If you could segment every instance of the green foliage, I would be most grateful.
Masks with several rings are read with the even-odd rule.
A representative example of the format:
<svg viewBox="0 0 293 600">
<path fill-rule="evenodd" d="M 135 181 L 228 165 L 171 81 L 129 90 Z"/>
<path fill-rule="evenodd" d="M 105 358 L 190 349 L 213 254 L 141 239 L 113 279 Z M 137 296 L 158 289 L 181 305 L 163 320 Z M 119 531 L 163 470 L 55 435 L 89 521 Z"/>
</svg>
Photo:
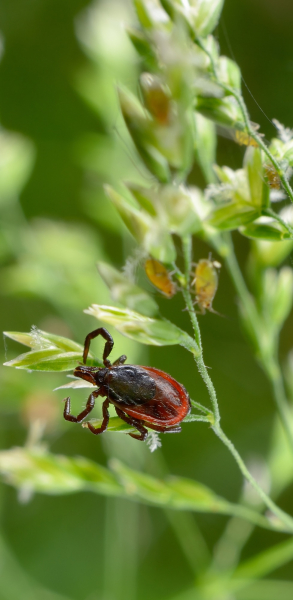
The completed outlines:
<svg viewBox="0 0 293 600">
<path fill-rule="evenodd" d="M 41 448 L 31 450 L 16 448 L 10 451 L 4 451 L 0 453 L 0 472 L 10 485 L 20 488 L 29 489 L 31 493 L 55 494 L 66 494 L 83 491 L 87 491 L 110 496 L 133 497 L 149 504 L 168 507 L 179 510 L 190 510 L 198 512 L 208 512 L 222 514 L 235 514 L 270 529 L 275 527 L 270 522 L 245 506 L 235 505 L 216 495 L 207 487 L 197 482 L 177 477 L 173 477 L 163 480 L 130 469 L 116 459 L 111 461 L 111 470 L 107 469 L 96 463 L 81 457 L 73 458 L 52 454 Z"/>
<path fill-rule="evenodd" d="M 114 325 L 116 329 L 125 335 L 141 343 L 159 346 L 180 344 L 189 350 L 196 356 L 198 353 L 197 346 L 193 339 L 185 332 L 172 323 L 166 320 L 156 319 L 150 318 L 133 311 L 125 309 L 119 309 L 114 307 L 93 305 L 84 312 L 94 316 L 99 320 L 107 324 Z"/>
<path fill-rule="evenodd" d="M 292 483 L 293 431 L 292 413 L 285 384 L 292 395 L 292 355 L 286 358 L 285 380 L 279 357 L 280 334 L 293 309 L 293 265 L 284 263 L 293 249 L 292 206 L 275 210 L 275 199 L 293 202 L 293 192 L 289 183 L 293 161 L 292 132 L 275 120 L 278 137 L 266 144 L 256 125 L 251 122 L 241 93 L 241 72 L 236 62 L 222 55 L 214 33 L 223 7 L 223 0 L 134 0 L 138 25 L 126 29 L 139 58 L 132 70 L 122 64 L 131 64 L 133 48 L 116 39 L 122 53 L 112 51 L 113 31 L 94 17 L 95 6 L 78 26 L 78 35 L 91 64 L 87 72 L 80 73 L 75 84 L 88 104 L 98 113 L 103 129 L 101 134 L 79 140 L 75 150 L 83 168 L 97 179 L 97 194 L 87 188 L 84 205 L 86 214 L 108 230 L 104 246 L 98 241 L 93 227 L 41 219 L 23 223 L 20 212 L 5 236 L 1 229 L 0 250 L 5 262 L 0 277 L 6 295 L 28 294 L 44 301 L 73 329 L 65 337 L 33 328 L 31 333 L 5 332 L 6 337 L 25 345 L 31 350 L 3 364 L 25 371 L 71 372 L 83 359 L 83 346 L 70 338 L 79 339 L 74 325 L 83 308 L 97 328 L 102 323 L 117 331 L 117 347 L 135 348 L 131 344 L 161 347 L 181 345 L 190 352 L 205 385 L 202 402 L 190 401 L 195 411 L 183 419 L 183 432 L 197 429 L 203 421 L 228 449 L 247 483 L 236 504 L 191 478 L 159 474 L 163 463 L 143 461 L 141 445 L 137 441 L 136 469 L 127 457 L 111 460 L 108 467 L 81 457 L 75 458 L 52 453 L 39 442 L 47 425 L 46 409 L 38 416 L 27 402 L 29 437 L 25 447 L 0 451 L 0 473 L 4 482 L 14 486 L 26 499 L 31 493 L 62 495 L 85 490 L 107 497 L 132 500 L 167 510 L 225 515 L 231 517 L 216 546 L 215 557 L 198 567 L 196 592 L 192 587 L 191 598 L 221 600 L 239 592 L 293 559 L 292 539 L 283 541 L 241 563 L 241 550 L 256 526 L 293 535 L 293 517 L 278 507 L 277 497 Z M 197 302 L 203 315 L 210 307 L 216 292 L 212 281 L 197 281 L 197 296 L 191 297 L 196 277 L 193 260 L 198 260 L 203 241 L 218 255 L 238 294 L 239 317 L 255 356 L 269 381 L 280 422 L 268 444 L 267 467 L 250 470 L 220 426 L 221 413 L 211 375 L 205 363 L 200 327 L 194 306 Z M 0 166 L 0 209 L 5 215 L 27 182 L 35 158 L 31 142 L 2 131 L 0 141 L 4 159 Z M 164 314 L 167 298 L 154 298 L 147 290 L 143 264 L 149 256 L 161 262 L 167 278 L 172 276 L 183 298 L 193 332 L 188 334 L 184 316 L 172 298 Z M 220 124 L 234 134 L 234 142 L 246 146 L 242 167 L 235 169 L 217 164 L 217 128 Z M 125 165 L 108 134 L 116 117 L 118 103 L 121 113 L 119 127 L 142 174 Z M 119 443 L 137 430 L 111 412 L 107 431 L 103 437 L 107 454 L 108 440 L 120 457 Z M 249 288 L 237 262 L 230 231 L 249 247 L 247 270 Z M 115 235 L 118 251 L 128 257 L 122 270 L 109 263 Z M 184 535 L 173 519 L 173 527 L 185 555 L 191 561 L 187 526 Z M 62 386 L 56 378 L 57 389 L 93 388 L 90 382 L 73 378 Z M 151 452 L 162 445 L 150 427 L 147 438 Z M 82 428 L 101 428 L 103 419 L 95 417 L 82 423 Z M 86 364 L 103 368 L 103 362 L 90 352 Z M 108 94 L 118 77 L 117 98 Z M 128 81 L 137 81 L 138 93 L 129 90 Z M 233 364 L 224 356 L 225 369 L 233 373 Z M 206 186 L 197 181 L 197 166 L 201 170 Z M 194 534 L 193 544 L 197 546 L 202 534 Z M 217 563 L 222 546 L 226 560 Z M 220 267 L 211 255 L 211 269 Z M 274 178 L 271 182 L 267 169 L 273 169 Z M 188 364 L 190 386 L 194 376 Z M 249 394 L 249 378 L 246 372 L 246 390 Z M 115 306 L 108 305 L 108 293 Z M 176 450 L 181 457 L 180 440 Z M 76 427 L 82 435 L 90 434 Z"/>
</svg>

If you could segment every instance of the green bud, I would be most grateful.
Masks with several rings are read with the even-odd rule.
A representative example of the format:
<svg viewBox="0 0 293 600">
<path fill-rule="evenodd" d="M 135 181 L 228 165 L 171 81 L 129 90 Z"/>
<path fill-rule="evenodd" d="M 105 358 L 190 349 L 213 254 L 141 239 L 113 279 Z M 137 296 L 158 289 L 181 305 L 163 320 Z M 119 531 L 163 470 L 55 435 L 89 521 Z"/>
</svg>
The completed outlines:
<svg viewBox="0 0 293 600">
<path fill-rule="evenodd" d="M 171 232 L 181 235 L 186 235 L 189 233 L 195 233 L 201 229 L 201 221 L 197 212 L 193 194 L 188 189 L 181 186 L 157 186 L 154 188 L 143 188 L 137 185 L 128 184 L 129 189 L 139 203 L 145 206 L 150 205 L 155 208 L 155 212 L 161 220 Z"/>
<path fill-rule="evenodd" d="M 263 273 L 261 301 L 263 315 L 267 323 L 268 328 L 272 330 L 280 330 L 284 322 L 288 317 L 292 307 L 293 295 L 293 270 L 289 267 L 283 267 L 279 273 L 273 269 L 268 269 Z"/>
<path fill-rule="evenodd" d="M 219 20 L 223 5 L 224 0 L 186 0 L 184 3 L 179 0 L 161 0 L 161 3 L 172 19 L 178 22 L 178 17 L 185 21 L 189 28 L 190 32 L 200 37 L 205 37 L 214 30 Z"/>
<path fill-rule="evenodd" d="M 213 31 L 217 25 L 220 17 L 224 2 L 224 0 L 193 0 L 191 4 L 194 5 L 198 12 L 197 16 L 195 20 L 195 30 L 198 36 L 205 37 Z"/>
<path fill-rule="evenodd" d="M 145 238 L 152 226 L 152 222 L 149 216 L 144 212 L 139 210 L 132 206 L 128 200 L 114 190 L 111 186 L 105 185 L 104 188 L 106 193 L 118 211 L 127 228 L 140 245 L 144 242 Z"/>
<path fill-rule="evenodd" d="M 262 206 L 264 181 L 263 176 L 261 149 L 248 146 L 244 158 L 244 167 L 246 171 L 249 184 L 250 194 L 250 201 L 255 208 L 261 208 Z"/>
<path fill-rule="evenodd" d="M 232 230 L 237 228 L 256 219 L 259 215 L 259 212 L 249 204 L 241 202 L 236 203 L 230 203 L 215 209 L 207 220 L 208 224 L 220 230 Z"/>
<path fill-rule="evenodd" d="M 292 308 L 293 294 L 293 273 L 292 268 L 288 267 L 283 267 L 280 271 L 278 275 L 277 284 L 275 288 L 274 298 L 274 302 L 272 308 L 272 317 L 274 322 L 281 328 L 284 322 L 289 315 Z"/>
<path fill-rule="evenodd" d="M 286 146 L 285 152 L 283 157 L 284 161 L 287 161 L 288 165 L 292 167 L 293 165 L 293 140 L 291 140 Z"/>
<path fill-rule="evenodd" d="M 157 70 L 157 58 L 152 44 L 146 35 L 140 30 L 136 28 L 128 27 L 127 26 L 126 31 L 133 45 L 137 52 L 143 60 L 145 65 L 151 70 Z"/>
<path fill-rule="evenodd" d="M 134 0 L 134 4 L 138 18 L 141 24 L 144 29 L 151 29 L 157 26 L 167 25 L 169 21 L 167 14 L 163 9 L 161 3 L 157 0 Z"/>
<path fill-rule="evenodd" d="M 158 306 L 154 299 L 144 290 L 128 279 L 125 275 L 108 264 L 100 261 L 97 264 L 98 271 L 104 281 L 110 290 L 112 299 L 133 310 L 138 310 L 143 314 L 147 316 L 152 316 L 158 312 Z"/>
<path fill-rule="evenodd" d="M 147 114 L 134 96 L 120 87 L 118 91 L 122 113 L 129 131 L 140 155 L 148 168 L 156 177 L 159 181 L 168 182 L 171 177 L 170 168 L 178 170 L 180 173 L 188 171 L 192 163 L 193 145 L 192 128 L 190 122 L 190 114 L 179 103 L 177 107 L 177 112 L 171 115 L 171 103 L 166 114 L 162 115 L 161 111 L 156 106 L 156 117 L 160 114 L 161 120 L 163 117 L 163 122 Z M 162 85 L 160 90 L 166 94 L 166 100 L 168 100 L 166 88 Z M 154 112 L 154 98 L 152 98 L 152 109 Z M 158 78 L 152 77 L 154 82 L 158 82 Z"/>
<path fill-rule="evenodd" d="M 109 186 L 105 186 L 105 190 L 108 196 L 114 204 L 128 229 L 137 241 L 137 242 L 143 246 L 147 253 L 152 255 L 156 259 L 166 263 L 172 263 L 176 258 L 176 253 L 174 244 L 172 238 L 165 225 L 161 220 L 152 218 L 148 213 L 143 210 L 139 210 L 129 203 L 128 200 L 119 194 Z"/>
<path fill-rule="evenodd" d="M 282 241 L 282 243 L 273 241 L 267 241 L 259 239 L 255 239 L 253 245 L 253 252 L 254 260 L 263 268 L 270 267 L 276 267 L 280 265 L 285 259 L 293 250 L 293 240 Z"/>
<path fill-rule="evenodd" d="M 167 160 L 156 146 L 158 141 L 154 135 L 152 120 L 148 117 L 140 104 L 133 94 L 121 87 L 119 87 L 118 92 L 121 109 L 126 125 L 140 155 L 147 167 L 160 181 L 167 182 L 170 178 L 170 173 Z"/>
<path fill-rule="evenodd" d="M 281 140 L 277 138 L 273 138 L 269 146 L 269 149 L 271 153 L 277 160 L 281 160 L 284 158 L 285 150 L 285 144 Z"/>
<path fill-rule="evenodd" d="M 291 402 L 293 401 L 293 350 L 291 349 L 286 358 L 286 361 L 284 365 L 284 375 L 286 383 L 286 388 L 288 389 Z M 289 459 L 289 463 L 290 483 L 292 480 L 292 474 L 291 455 L 290 450 L 288 446 L 285 447 L 288 448 Z M 293 414 L 292 416 L 292 428 L 293 426 Z M 292 403 L 291 405 L 291 412 L 292 410 Z M 282 442 L 283 440 L 283 434 L 282 436 Z"/>
<path fill-rule="evenodd" d="M 195 153 L 196 159 L 201 168 L 207 182 L 208 184 L 216 181 L 215 175 L 213 170 L 213 166 L 216 160 L 216 149 L 217 139 L 215 126 L 213 122 L 207 119 L 197 112 L 194 112 L 194 121 L 195 125 L 194 129 L 195 147 Z"/>
<path fill-rule="evenodd" d="M 251 192 L 248 181 L 248 175 L 246 170 L 242 169 L 234 171 L 228 167 L 220 167 L 215 164 L 214 169 L 221 182 L 221 185 L 212 185 L 208 187 L 207 192 L 208 196 L 214 199 L 216 206 L 209 215 L 207 222 L 218 229 L 225 230 L 231 230 L 237 228 L 253 221 L 260 216 L 260 212 L 251 200 Z"/>
<path fill-rule="evenodd" d="M 217 62 L 217 73 L 219 78 L 222 83 L 230 87 L 239 91 L 241 90 L 241 74 L 240 70 L 238 66 L 234 61 L 230 59 L 225 56 L 220 56 Z"/>
<path fill-rule="evenodd" d="M 270 217 L 262 216 L 257 219 L 257 220 L 245 227 L 241 227 L 240 231 L 243 236 L 254 239 L 271 241 L 272 242 L 281 242 L 290 239 L 290 234 L 287 228 L 283 226 L 280 222 Z"/>
<path fill-rule="evenodd" d="M 155 206 L 154 196 L 155 197 L 157 193 L 157 187 L 153 189 L 154 188 L 145 188 L 141 186 L 129 182 L 125 184 L 131 193 L 142 209 L 146 211 L 153 217 L 157 217 L 158 215 L 157 209 Z"/>
<path fill-rule="evenodd" d="M 271 141 L 269 148 L 270 151 L 273 155 L 279 162 L 284 161 L 284 172 L 288 166 L 293 166 L 293 139 L 289 139 L 286 141 L 274 137 Z"/>
<path fill-rule="evenodd" d="M 220 125 L 233 128 L 237 127 L 241 129 L 244 125 L 242 113 L 236 100 L 233 96 L 227 96 L 223 98 L 213 98 L 197 97 L 195 107 L 197 111 L 207 118 Z"/>
</svg>

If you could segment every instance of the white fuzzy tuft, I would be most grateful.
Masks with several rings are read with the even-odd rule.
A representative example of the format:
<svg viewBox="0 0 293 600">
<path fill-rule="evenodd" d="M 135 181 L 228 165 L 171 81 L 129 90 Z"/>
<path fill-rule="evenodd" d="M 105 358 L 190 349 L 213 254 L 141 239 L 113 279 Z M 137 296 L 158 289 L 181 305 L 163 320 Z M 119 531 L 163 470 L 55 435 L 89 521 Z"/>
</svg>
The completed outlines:
<svg viewBox="0 0 293 600">
<path fill-rule="evenodd" d="M 158 434 L 154 431 L 149 431 L 148 434 L 146 441 L 148 448 L 149 446 L 150 452 L 153 452 L 162 446 L 162 444 Z"/>
</svg>

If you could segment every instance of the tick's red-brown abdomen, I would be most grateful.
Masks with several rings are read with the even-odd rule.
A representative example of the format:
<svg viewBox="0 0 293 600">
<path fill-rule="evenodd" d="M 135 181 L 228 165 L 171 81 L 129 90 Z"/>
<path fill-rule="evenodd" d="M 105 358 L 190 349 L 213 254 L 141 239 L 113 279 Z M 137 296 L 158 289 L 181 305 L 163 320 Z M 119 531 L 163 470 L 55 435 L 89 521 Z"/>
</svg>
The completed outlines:
<svg viewBox="0 0 293 600">
<path fill-rule="evenodd" d="M 141 421 L 152 424 L 169 427 L 181 422 L 190 411 L 190 402 L 189 397 L 185 388 L 169 375 L 167 373 L 151 367 L 140 367 L 147 371 L 156 384 L 156 392 L 154 397 L 150 400 L 134 407 L 119 402 L 117 405 L 121 409 L 128 415 Z M 115 401 L 111 401 L 115 404 Z"/>
</svg>

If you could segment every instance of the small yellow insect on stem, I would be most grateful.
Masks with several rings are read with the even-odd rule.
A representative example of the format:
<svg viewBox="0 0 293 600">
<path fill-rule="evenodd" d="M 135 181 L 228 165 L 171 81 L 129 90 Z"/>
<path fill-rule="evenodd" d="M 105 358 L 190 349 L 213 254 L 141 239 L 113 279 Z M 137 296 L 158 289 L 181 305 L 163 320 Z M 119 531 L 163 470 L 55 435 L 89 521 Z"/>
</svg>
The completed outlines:
<svg viewBox="0 0 293 600">
<path fill-rule="evenodd" d="M 203 315 L 207 309 L 211 312 L 215 312 L 212 307 L 212 303 L 218 287 L 218 274 L 217 270 L 222 267 L 218 261 L 212 261 L 210 257 L 209 259 L 200 259 L 196 266 L 194 274 L 194 278 L 191 285 L 195 285 L 196 301 Z"/>
</svg>

